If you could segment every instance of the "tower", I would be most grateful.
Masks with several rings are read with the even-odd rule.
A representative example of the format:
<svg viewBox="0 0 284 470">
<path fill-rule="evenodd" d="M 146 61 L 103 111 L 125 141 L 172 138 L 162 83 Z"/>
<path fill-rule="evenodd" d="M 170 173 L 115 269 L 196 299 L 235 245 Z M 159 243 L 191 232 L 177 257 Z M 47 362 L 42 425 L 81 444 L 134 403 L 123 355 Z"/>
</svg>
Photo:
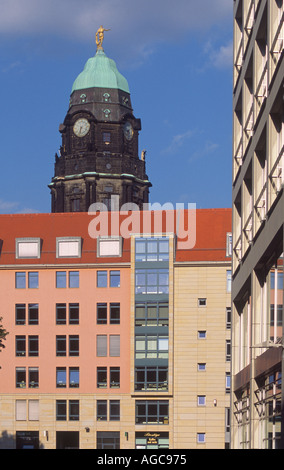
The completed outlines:
<svg viewBox="0 0 284 470">
<path fill-rule="evenodd" d="M 92 203 L 103 203 L 107 209 L 119 210 L 124 203 L 135 203 L 140 209 L 144 203 L 148 203 L 150 183 L 146 174 L 145 151 L 139 157 L 138 143 L 141 120 L 135 117 L 133 113 L 129 88 L 127 80 L 119 72 L 114 61 L 106 56 L 102 46 L 105 28 L 100 27 L 96 34 L 97 50 L 95 56 L 88 60 L 83 70 L 74 81 L 71 93 L 69 107 L 64 122 L 58 127 L 62 137 L 61 153 L 55 155 L 55 172 L 50 184 L 52 203 L 52 212 L 87 212 Z"/>
</svg>

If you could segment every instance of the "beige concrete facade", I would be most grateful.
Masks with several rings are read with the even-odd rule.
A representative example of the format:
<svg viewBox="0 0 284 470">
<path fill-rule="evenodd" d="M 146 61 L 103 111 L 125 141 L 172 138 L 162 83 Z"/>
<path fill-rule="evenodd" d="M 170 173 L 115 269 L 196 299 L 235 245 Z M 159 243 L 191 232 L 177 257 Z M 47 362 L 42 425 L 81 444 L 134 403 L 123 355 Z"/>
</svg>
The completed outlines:
<svg viewBox="0 0 284 470">
<path fill-rule="evenodd" d="M 227 271 L 230 267 L 230 262 L 226 264 L 180 264 L 174 267 L 175 286 L 174 291 L 174 341 L 175 345 L 174 366 L 174 417 L 175 447 L 223 449 L 228 438 L 225 434 L 226 409 L 230 408 L 230 394 L 225 385 L 226 381 L 226 373 L 230 374 L 230 357 L 226 357 L 226 341 L 230 341 L 231 331 L 226 326 L 226 308 L 230 308 L 230 292 L 226 287 L 226 279 Z M 205 433 L 205 440 L 203 444 L 197 442 L 197 433 Z M 198 406 L 198 396 L 204 397 L 205 403 Z M 198 299 L 206 299 L 206 305 L 198 306 Z M 197 370 L 200 363 L 205 365 L 205 370 Z"/>
<path fill-rule="evenodd" d="M 283 0 L 234 0 L 234 79 L 233 102 L 233 223 L 232 314 L 232 448 L 283 448 L 283 404 L 281 380 L 282 369 L 283 287 L 283 167 L 284 119 L 283 100 L 284 66 L 283 55 L 284 13 Z"/>
</svg>

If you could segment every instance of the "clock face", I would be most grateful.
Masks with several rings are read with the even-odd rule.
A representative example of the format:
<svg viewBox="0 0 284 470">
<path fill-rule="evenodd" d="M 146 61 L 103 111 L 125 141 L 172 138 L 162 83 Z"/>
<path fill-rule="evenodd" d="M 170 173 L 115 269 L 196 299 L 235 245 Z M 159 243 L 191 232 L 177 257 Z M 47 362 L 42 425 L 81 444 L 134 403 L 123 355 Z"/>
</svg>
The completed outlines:
<svg viewBox="0 0 284 470">
<path fill-rule="evenodd" d="M 124 125 L 124 135 L 127 140 L 131 140 L 133 136 L 134 131 L 133 130 L 132 126 L 130 122 L 126 122 Z"/>
<path fill-rule="evenodd" d="M 75 122 L 73 129 L 74 132 L 77 137 L 84 137 L 88 132 L 90 128 L 90 124 L 87 119 L 81 118 Z"/>
</svg>

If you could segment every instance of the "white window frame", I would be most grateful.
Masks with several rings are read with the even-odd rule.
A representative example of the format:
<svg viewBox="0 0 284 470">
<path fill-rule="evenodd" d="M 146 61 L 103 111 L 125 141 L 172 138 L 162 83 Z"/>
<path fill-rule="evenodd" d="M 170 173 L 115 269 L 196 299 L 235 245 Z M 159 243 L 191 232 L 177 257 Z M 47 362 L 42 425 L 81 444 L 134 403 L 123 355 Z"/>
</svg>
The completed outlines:
<svg viewBox="0 0 284 470">
<path fill-rule="evenodd" d="M 197 443 L 200 444 L 204 444 L 206 441 L 206 434 L 204 433 L 197 433 Z"/>
<path fill-rule="evenodd" d="M 198 330 L 198 339 L 203 340 L 205 340 L 207 336 L 207 331 L 205 330 Z"/>
<path fill-rule="evenodd" d="M 198 395 L 197 398 L 197 405 L 203 407 L 207 406 L 206 405 L 206 395 Z"/>
<path fill-rule="evenodd" d="M 230 232 L 228 232 L 226 236 L 226 255 L 227 257 L 231 257 L 232 255 L 232 233 Z"/>
<path fill-rule="evenodd" d="M 17 238 L 16 241 L 16 259 L 35 259 L 40 258 L 41 252 L 41 239 L 39 238 L 32 238 L 26 237 L 28 238 Z M 36 254 L 34 255 L 29 256 L 21 255 L 20 250 L 21 244 L 35 244 L 37 245 Z"/>
<path fill-rule="evenodd" d="M 56 240 L 56 258 L 80 258 L 81 256 L 81 252 L 82 242 L 81 237 L 57 237 Z M 60 243 L 67 243 L 65 244 L 71 243 L 78 244 L 78 254 L 60 254 Z"/>
</svg>

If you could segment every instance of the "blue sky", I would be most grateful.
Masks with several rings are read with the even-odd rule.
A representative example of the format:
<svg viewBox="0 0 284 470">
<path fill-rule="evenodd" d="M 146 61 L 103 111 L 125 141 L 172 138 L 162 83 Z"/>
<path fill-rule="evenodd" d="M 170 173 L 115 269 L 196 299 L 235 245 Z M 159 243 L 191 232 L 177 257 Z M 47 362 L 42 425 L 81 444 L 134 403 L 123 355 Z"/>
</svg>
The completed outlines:
<svg viewBox="0 0 284 470">
<path fill-rule="evenodd" d="M 121 0 L 0 0 L 0 31 L 1 173 L 0 213 L 50 212 L 50 195 L 48 185 L 53 175 L 55 154 L 60 146 L 59 124 L 64 121 L 73 82 L 89 58 L 96 53 L 95 34 L 100 24 L 112 30 L 105 34 L 104 49 L 106 54 L 115 61 L 119 70 L 128 80 L 135 117 L 141 118 L 140 151 L 146 148 L 147 172 L 153 187 L 150 194 L 151 203 L 196 203 L 197 208 L 231 207 L 232 73 L 232 50 L 233 0 L 227 0 Z"/>
</svg>

